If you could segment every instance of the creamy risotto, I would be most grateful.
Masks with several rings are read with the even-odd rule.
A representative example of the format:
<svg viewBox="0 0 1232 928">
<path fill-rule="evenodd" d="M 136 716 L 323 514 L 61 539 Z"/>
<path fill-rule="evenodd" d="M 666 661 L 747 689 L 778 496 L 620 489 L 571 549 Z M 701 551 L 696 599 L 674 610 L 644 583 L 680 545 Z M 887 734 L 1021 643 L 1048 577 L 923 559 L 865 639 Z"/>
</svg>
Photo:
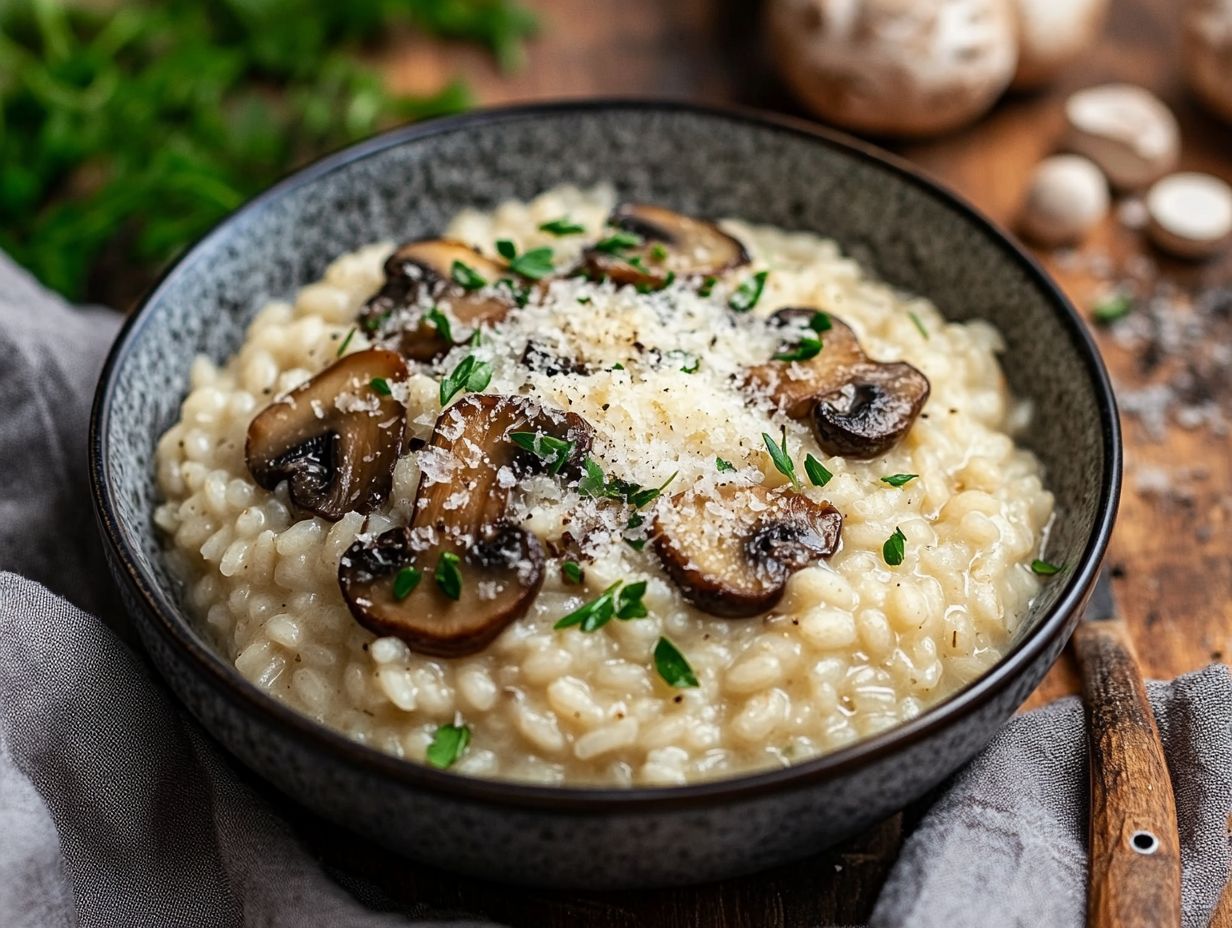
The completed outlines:
<svg viewBox="0 0 1232 928">
<path fill-rule="evenodd" d="M 156 451 L 163 502 L 155 515 L 189 602 L 219 649 L 253 685 L 351 738 L 399 756 L 475 776 L 570 784 L 678 784 L 797 762 L 841 747 L 909 719 L 983 673 L 1000 656 L 1041 582 L 1031 571 L 1054 508 L 1037 460 L 1012 439 L 1031 411 L 1009 394 L 997 361 L 1002 339 L 987 323 L 948 323 L 931 303 L 874 281 L 827 239 L 729 220 L 714 225 L 645 205 L 618 206 L 611 190 L 562 188 L 485 213 L 464 211 L 435 242 L 377 243 L 336 259 L 320 281 L 258 312 L 238 353 L 221 367 L 198 357 L 181 415 Z"/>
</svg>

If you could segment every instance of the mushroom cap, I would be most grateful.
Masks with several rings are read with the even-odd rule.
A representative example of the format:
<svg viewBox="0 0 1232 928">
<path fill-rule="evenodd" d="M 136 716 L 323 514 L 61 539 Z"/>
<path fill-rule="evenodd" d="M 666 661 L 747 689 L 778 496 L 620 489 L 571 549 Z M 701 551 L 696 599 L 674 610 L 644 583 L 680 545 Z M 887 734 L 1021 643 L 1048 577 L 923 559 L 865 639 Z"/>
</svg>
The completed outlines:
<svg viewBox="0 0 1232 928">
<path fill-rule="evenodd" d="M 1009 84 L 1018 58 L 1012 0 L 770 0 L 766 12 L 775 61 L 787 82 L 806 105 L 822 118 L 855 130 L 881 134 L 915 136 L 935 134 L 963 125 L 987 111 Z"/>
<path fill-rule="evenodd" d="M 1033 89 L 1047 84 L 1090 49 L 1102 30 L 1111 0 L 1015 0 L 1018 44 L 1018 63 L 1011 86 L 1019 90 Z"/>
<path fill-rule="evenodd" d="M 1161 100 L 1143 87 L 1122 83 L 1111 83 L 1083 89 L 1071 95 L 1065 105 L 1068 147 L 1096 163 L 1116 188 L 1133 189 L 1147 185 L 1173 169 L 1179 157 L 1180 143 L 1179 127 L 1173 114 Z"/>
<path fill-rule="evenodd" d="M 622 204 L 615 209 L 607 221 L 611 227 L 640 236 L 642 243 L 612 253 L 593 246 L 584 253 L 586 269 L 594 276 L 606 276 L 617 283 L 652 288 L 664 287 L 671 279 L 717 275 L 729 270 L 749 263 L 750 258 L 743 244 L 711 222 L 684 215 L 662 207 L 644 204 Z M 666 250 L 664 254 L 656 255 L 656 245 Z"/>
<path fill-rule="evenodd" d="M 1147 193 L 1145 203 L 1149 217 L 1148 232 L 1157 246 L 1179 257 L 1197 259 L 1209 257 L 1221 251 L 1232 233 L 1232 187 L 1216 176 L 1195 172 L 1181 172 L 1164 177 L 1155 183 Z"/>
<path fill-rule="evenodd" d="M 507 268 L 462 243 L 440 239 L 427 239 L 407 243 L 399 247 L 385 262 L 386 280 L 380 291 L 365 304 L 359 315 L 360 327 L 382 340 L 395 338 L 398 351 L 407 358 L 424 361 L 431 360 L 447 352 L 453 345 L 424 316 L 434 305 L 441 304 L 457 322 L 469 327 L 496 323 L 505 317 L 516 305 L 512 291 L 494 286 L 501 280 L 515 281 L 515 275 Z M 453 273 L 455 261 L 465 265 L 485 281 L 483 286 L 470 290 L 455 281 Z"/>
<path fill-rule="evenodd" d="M 926 402 L 931 388 L 927 379 L 915 366 L 902 362 L 878 362 L 867 357 L 851 327 L 834 315 L 826 314 L 830 326 L 819 333 L 823 345 L 819 353 L 806 361 L 770 361 L 748 369 L 745 384 L 755 392 L 769 397 L 792 418 L 809 420 L 820 448 L 830 454 L 859 458 L 878 457 L 905 436 Z M 776 311 L 768 320 L 773 324 L 804 329 L 817 310 L 793 307 Z"/>
<path fill-rule="evenodd" d="M 1188 84 L 1199 99 L 1216 115 L 1232 123 L 1232 3 L 1227 0 L 1189 0 L 1183 12 L 1183 52 L 1181 60 Z"/>
<path fill-rule="evenodd" d="M 867 365 L 859 368 L 851 380 L 835 391 L 818 397 L 811 414 L 810 421 L 818 446 L 828 454 L 868 460 L 884 454 L 905 436 L 921 410 L 929 394 L 929 383 L 923 374 L 909 364 L 899 363 Z"/>
<path fill-rule="evenodd" d="M 356 620 L 375 634 L 396 636 L 418 653 L 447 657 L 476 653 L 486 647 L 507 625 L 527 612 L 543 584 L 545 556 L 539 538 L 522 528 L 504 523 L 490 527 L 465 550 L 454 544 L 435 547 L 405 528 L 392 529 L 373 541 L 357 540 L 340 559 L 339 580 L 343 595 Z M 433 577 L 441 555 L 446 552 L 457 555 L 462 582 L 457 600 L 447 595 Z M 421 570 L 420 580 L 410 594 L 399 600 L 395 594 L 395 580 L 404 566 Z"/>
<path fill-rule="evenodd" d="M 379 634 L 396 635 L 420 653 L 454 656 L 479 651 L 529 608 L 543 580 L 544 552 L 538 537 L 506 521 L 505 514 L 512 480 L 502 479 L 502 470 L 513 476 L 534 472 L 576 473 L 590 449 L 594 431 L 582 417 L 546 406 L 525 397 L 472 393 L 440 413 L 426 453 L 433 457 L 433 466 L 422 470 L 410 527 L 372 539 L 358 539 L 340 561 L 339 582 L 351 612 L 362 625 Z M 430 576 L 446 553 L 458 556 L 462 579 L 460 599 L 450 599 Z M 559 458 L 526 449 L 511 437 L 517 433 L 530 433 L 570 443 Z M 420 583 L 400 600 L 395 595 L 396 575 L 405 566 L 421 571 Z"/>
<path fill-rule="evenodd" d="M 368 513 L 384 502 L 392 488 L 393 469 L 401 450 L 407 415 L 401 401 L 377 391 L 372 382 L 379 379 L 390 385 L 407 379 L 406 365 L 397 353 L 381 349 L 370 349 L 348 355 L 266 407 L 248 425 L 245 461 L 256 483 L 271 491 L 286 479 L 291 500 L 300 507 L 335 522 L 349 511 Z"/>
<path fill-rule="evenodd" d="M 702 610 L 720 617 L 746 617 L 761 614 L 774 607 L 782 597 L 788 577 L 814 560 L 831 555 L 837 549 L 843 518 L 831 504 L 815 502 L 802 494 L 756 486 L 726 486 L 710 497 L 690 490 L 678 494 L 658 509 L 653 528 L 655 550 L 663 566 L 686 599 Z"/>
</svg>

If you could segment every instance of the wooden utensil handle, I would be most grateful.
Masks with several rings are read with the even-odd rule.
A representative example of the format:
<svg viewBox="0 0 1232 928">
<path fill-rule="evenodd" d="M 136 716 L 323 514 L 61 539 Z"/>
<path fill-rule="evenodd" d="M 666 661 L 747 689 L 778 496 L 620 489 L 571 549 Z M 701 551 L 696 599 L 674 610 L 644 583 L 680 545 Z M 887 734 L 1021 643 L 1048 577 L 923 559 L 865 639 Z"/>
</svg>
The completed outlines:
<svg viewBox="0 0 1232 928">
<path fill-rule="evenodd" d="M 1090 748 L 1090 859 L 1088 925 L 1097 928 L 1167 928 L 1180 925 L 1180 860 L 1178 828 L 1173 790 L 1155 721 L 1124 624 L 1118 620 L 1082 621 L 1073 639 L 1082 674 Z"/>
</svg>

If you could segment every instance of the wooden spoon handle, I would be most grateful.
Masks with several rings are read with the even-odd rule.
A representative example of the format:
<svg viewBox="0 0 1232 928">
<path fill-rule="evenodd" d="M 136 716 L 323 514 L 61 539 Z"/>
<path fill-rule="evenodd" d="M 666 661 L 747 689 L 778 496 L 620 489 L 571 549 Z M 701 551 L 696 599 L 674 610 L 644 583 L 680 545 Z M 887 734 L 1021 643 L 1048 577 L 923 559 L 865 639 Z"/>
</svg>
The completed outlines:
<svg viewBox="0 0 1232 928">
<path fill-rule="evenodd" d="M 1123 622 L 1112 619 L 1081 622 L 1073 638 L 1083 680 L 1090 749 L 1090 864 L 1087 924 L 1093 928 L 1170 928 L 1181 924 L 1180 891 L 1181 866 L 1178 828 L 1173 790 L 1155 721 Z"/>
</svg>

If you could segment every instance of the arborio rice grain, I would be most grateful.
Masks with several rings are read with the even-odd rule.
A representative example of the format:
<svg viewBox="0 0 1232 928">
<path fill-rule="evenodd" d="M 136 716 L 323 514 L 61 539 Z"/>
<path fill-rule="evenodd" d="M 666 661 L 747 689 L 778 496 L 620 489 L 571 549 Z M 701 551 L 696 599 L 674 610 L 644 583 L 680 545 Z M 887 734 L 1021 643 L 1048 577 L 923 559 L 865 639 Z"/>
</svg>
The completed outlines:
<svg viewBox="0 0 1232 928">
<path fill-rule="evenodd" d="M 354 620 L 340 596 L 338 558 L 362 530 L 373 534 L 408 521 L 421 469 L 433 464 L 421 451 L 400 459 L 388 506 L 369 518 L 352 512 L 334 524 L 296 510 L 282 488 L 272 494 L 255 486 L 243 458 L 247 423 L 270 401 L 332 363 L 362 304 L 379 286 L 390 243 L 375 244 L 338 259 L 291 303 L 272 302 L 257 314 L 238 353 L 222 367 L 198 357 L 180 418 L 159 443 L 156 468 L 164 500 L 155 517 L 192 608 L 217 646 L 254 685 L 326 725 L 396 756 L 422 761 L 439 725 L 465 723 L 473 737 L 453 769 L 471 775 L 553 783 L 678 784 L 795 762 L 840 747 L 901 722 L 971 681 L 996 661 L 1039 586 L 1029 567 L 1054 508 L 1037 460 L 1010 437 L 1031 415 L 1007 391 L 996 357 L 1002 341 L 990 325 L 947 323 L 931 304 L 874 282 L 824 238 L 728 221 L 723 226 L 747 245 L 757 268 L 771 271 L 756 316 L 783 306 L 814 306 L 851 323 L 870 357 L 909 361 L 931 380 L 932 395 L 908 437 L 881 458 L 864 462 L 823 455 L 804 425 L 753 407 L 731 385 L 732 374 L 769 356 L 774 339 L 731 324 L 725 298 L 750 270 L 721 281 L 708 301 L 682 288 L 649 296 L 579 279 L 558 281 L 543 306 L 531 304 L 484 339 L 494 368 L 490 392 L 530 392 L 587 418 L 598 430 L 597 452 L 605 466 L 649 486 L 677 471 L 675 487 L 714 478 L 716 456 L 735 464 L 734 479 L 776 486 L 785 482 L 765 453 L 760 433 L 785 434 L 798 463 L 811 451 L 836 475 L 824 489 L 806 486 L 809 496 L 830 501 L 846 517 L 840 552 L 795 574 L 778 608 L 757 619 L 718 619 L 687 607 L 650 550 L 635 551 L 621 541 L 619 529 L 587 539 L 594 553 L 582 587 L 565 584 L 554 561 L 536 605 L 481 654 L 451 660 L 417 655 L 397 638 L 375 638 Z M 613 202 L 611 191 L 559 188 L 530 201 L 458 216 L 446 234 L 493 252 L 495 239 L 512 238 L 520 250 L 548 244 L 562 265 L 599 234 Z M 515 363 L 528 336 L 616 361 L 632 325 L 645 345 L 701 357 L 701 368 L 690 375 L 673 366 L 638 376 L 617 368 L 584 378 L 544 377 Z M 647 578 L 648 618 L 611 622 L 595 633 L 553 630 L 553 623 L 615 581 Z M 567 510 L 556 483 L 538 478 L 515 490 L 515 515 L 538 534 L 559 534 Z M 437 380 L 466 354 L 460 347 L 434 368 L 411 373 L 405 400 L 412 432 L 427 438 L 438 413 Z M 676 643 L 699 679 L 698 688 L 672 689 L 656 674 L 651 654 L 661 635 Z M 537 227 L 565 215 L 587 227 L 585 236 L 554 238 Z M 905 559 L 897 568 L 884 563 L 881 546 L 898 527 L 905 536 Z M 878 479 L 896 473 L 920 475 L 899 489 Z M 662 330 L 666 303 L 676 306 L 677 330 Z M 354 331 L 347 352 L 369 347 L 363 331 Z"/>
</svg>

